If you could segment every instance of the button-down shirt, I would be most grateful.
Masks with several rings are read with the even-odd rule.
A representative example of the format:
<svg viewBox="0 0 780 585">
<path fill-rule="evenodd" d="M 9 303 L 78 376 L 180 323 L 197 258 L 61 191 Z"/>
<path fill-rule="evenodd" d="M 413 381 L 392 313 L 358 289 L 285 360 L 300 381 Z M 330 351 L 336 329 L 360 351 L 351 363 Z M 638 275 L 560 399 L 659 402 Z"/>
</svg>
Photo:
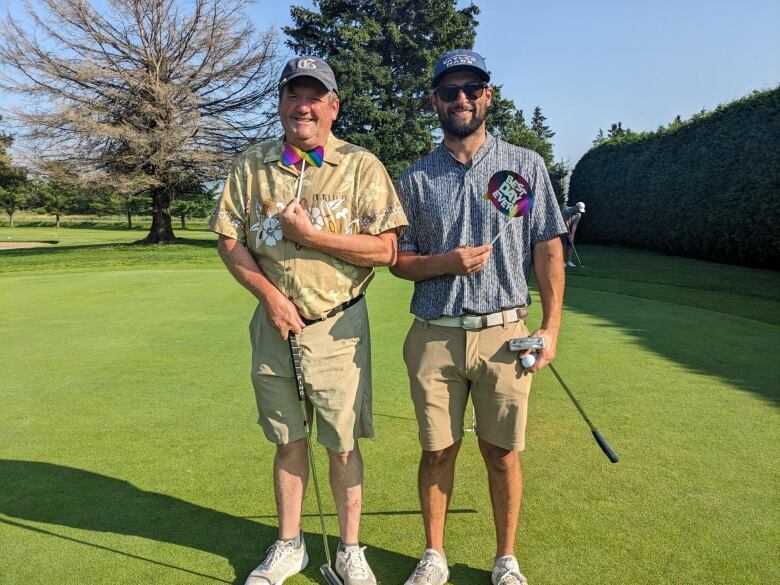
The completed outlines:
<svg viewBox="0 0 780 585">
<path fill-rule="evenodd" d="M 284 294 L 292 299 L 304 317 L 310 319 L 322 318 L 330 309 L 364 292 L 374 274 L 373 268 L 353 265 L 313 248 L 298 245 L 284 238 L 276 216 L 296 195 L 298 170 L 282 163 L 283 139 L 251 146 L 233 163 L 220 198 L 209 222 L 210 230 L 238 240 L 247 247 L 265 276 Z M 315 228 L 341 234 L 377 234 L 407 225 L 407 221 L 390 178 L 381 162 L 367 150 L 337 139 L 331 133 L 324 147 L 324 162 L 320 168 L 305 166 L 300 203 L 306 209 Z"/>
<path fill-rule="evenodd" d="M 402 174 L 397 183 L 398 192 L 410 223 L 399 240 L 399 250 L 427 255 L 439 255 L 459 246 L 476 246 L 489 243 L 507 223 L 511 224 L 494 244 L 490 259 L 482 270 L 468 276 L 444 275 L 416 282 L 410 312 L 423 319 L 434 319 L 444 316 L 459 316 L 465 314 L 487 314 L 510 308 L 527 305 L 531 303 L 527 282 L 532 262 L 533 244 L 548 240 L 566 232 L 543 159 L 533 151 L 506 143 L 488 134 L 485 143 L 477 150 L 469 166 L 460 162 L 441 144 L 429 155 L 421 159 Z M 534 194 L 533 208 L 528 215 L 510 218 L 498 211 L 491 201 L 482 197 L 488 190 L 488 183 L 495 173 L 506 170 L 516 172 L 528 182 Z"/>
</svg>

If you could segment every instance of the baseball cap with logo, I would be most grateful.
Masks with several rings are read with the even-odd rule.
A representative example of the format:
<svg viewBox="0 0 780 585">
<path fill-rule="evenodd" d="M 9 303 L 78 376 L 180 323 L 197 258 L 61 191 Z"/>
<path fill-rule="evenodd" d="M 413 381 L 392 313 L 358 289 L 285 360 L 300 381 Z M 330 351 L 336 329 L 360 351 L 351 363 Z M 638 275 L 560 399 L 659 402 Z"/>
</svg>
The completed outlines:
<svg viewBox="0 0 780 585">
<path fill-rule="evenodd" d="M 585 213 L 585 206 L 584 202 L 577 202 L 575 206 L 578 211 L 582 213 Z"/>
<path fill-rule="evenodd" d="M 436 88 L 442 77 L 446 75 L 457 71 L 468 70 L 476 72 L 486 82 L 490 81 L 490 75 L 487 69 L 484 58 L 476 52 L 465 49 L 457 49 L 444 54 L 436 63 L 434 69 L 434 75 L 431 87 Z"/>
<path fill-rule="evenodd" d="M 331 91 L 338 92 L 337 84 L 334 73 L 330 66 L 323 60 L 314 56 L 305 55 L 294 57 L 287 62 L 281 74 L 278 87 L 280 91 L 289 82 L 299 77 L 307 76 L 315 79 L 324 85 L 327 90 Z"/>
</svg>

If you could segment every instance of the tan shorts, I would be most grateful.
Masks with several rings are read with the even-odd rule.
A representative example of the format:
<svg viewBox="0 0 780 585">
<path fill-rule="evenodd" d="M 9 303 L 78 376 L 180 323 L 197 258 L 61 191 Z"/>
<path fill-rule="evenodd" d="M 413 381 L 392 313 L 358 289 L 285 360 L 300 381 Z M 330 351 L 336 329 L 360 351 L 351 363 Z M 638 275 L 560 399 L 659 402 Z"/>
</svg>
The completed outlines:
<svg viewBox="0 0 780 585">
<path fill-rule="evenodd" d="M 309 420 L 315 420 L 317 442 L 335 452 L 347 452 L 354 449 L 355 439 L 374 436 L 372 416 L 371 358 L 368 320 L 365 298 L 339 314 L 324 321 L 307 326 L 297 337 L 301 352 L 302 367 Z M 250 325 L 250 336 L 252 344 L 252 378 L 259 414 L 258 422 L 271 442 L 285 444 L 304 438 L 305 434 L 292 367 L 289 345 L 268 322 L 263 307 L 258 305 Z"/>
<path fill-rule="evenodd" d="M 429 324 L 415 319 L 406 338 L 403 351 L 410 381 L 411 392 L 419 428 L 419 436 L 423 451 L 436 451 L 448 447 L 462 438 L 466 405 L 470 393 L 475 411 L 478 436 L 489 443 L 508 450 L 520 451 L 524 449 L 528 399 L 532 375 L 524 372 L 515 352 L 508 351 L 507 341 L 512 338 L 528 336 L 528 331 L 524 321 L 475 330 Z"/>
</svg>

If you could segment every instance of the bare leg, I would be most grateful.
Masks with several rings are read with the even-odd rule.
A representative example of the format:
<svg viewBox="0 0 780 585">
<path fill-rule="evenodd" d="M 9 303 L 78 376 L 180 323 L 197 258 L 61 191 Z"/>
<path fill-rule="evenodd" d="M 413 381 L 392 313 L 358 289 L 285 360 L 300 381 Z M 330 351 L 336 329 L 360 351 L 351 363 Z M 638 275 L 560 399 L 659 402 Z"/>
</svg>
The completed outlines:
<svg viewBox="0 0 780 585">
<path fill-rule="evenodd" d="M 341 541 L 348 544 L 355 544 L 359 542 L 359 528 L 362 504 L 363 462 L 357 442 L 353 451 L 338 453 L 328 450 L 329 460 L 329 474 L 331 487 L 339 519 L 339 525 Z"/>
<path fill-rule="evenodd" d="M 522 498 L 522 472 L 519 454 L 514 451 L 508 451 L 480 439 L 479 446 L 487 469 L 490 494 L 496 531 L 497 547 L 496 558 L 507 555 L 514 555 L 514 545 Z"/>
<path fill-rule="evenodd" d="M 309 470 L 307 448 L 304 438 L 290 443 L 277 446 L 274 464 L 274 482 L 277 512 L 279 523 L 279 538 L 283 540 L 296 538 L 300 531 L 302 504 L 307 483 Z"/>
<path fill-rule="evenodd" d="M 443 542 L 447 511 L 453 490 L 455 463 L 461 444 L 460 440 L 441 451 L 423 451 L 420 462 L 418 473 L 418 488 L 426 535 L 426 548 L 434 549 L 444 557 Z"/>
</svg>

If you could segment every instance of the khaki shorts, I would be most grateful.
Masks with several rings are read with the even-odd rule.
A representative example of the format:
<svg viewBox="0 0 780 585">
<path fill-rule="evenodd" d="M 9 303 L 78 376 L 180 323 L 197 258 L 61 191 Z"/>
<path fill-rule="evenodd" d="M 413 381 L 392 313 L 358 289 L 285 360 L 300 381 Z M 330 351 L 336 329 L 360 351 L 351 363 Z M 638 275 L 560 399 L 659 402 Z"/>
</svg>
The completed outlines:
<svg viewBox="0 0 780 585">
<path fill-rule="evenodd" d="M 373 436 L 370 344 L 368 319 L 365 298 L 334 317 L 305 327 L 297 338 L 300 347 L 307 409 L 310 419 L 315 421 L 317 442 L 334 452 L 347 452 L 354 449 L 355 439 Z M 289 345 L 268 322 L 263 307 L 258 305 L 250 325 L 250 336 L 252 344 L 252 378 L 259 415 L 258 421 L 271 443 L 284 444 L 304 438 L 305 434 L 292 367 Z"/>
<path fill-rule="evenodd" d="M 437 451 L 448 447 L 462 438 L 466 405 L 470 393 L 475 412 L 477 425 L 476 434 L 489 443 L 504 449 L 520 451 L 524 449 L 528 399 L 532 375 L 524 372 L 515 352 L 508 351 L 507 341 L 512 338 L 529 336 L 524 321 L 475 330 L 429 324 L 415 319 L 406 338 L 403 351 L 410 381 L 411 392 L 419 428 L 420 442 L 424 451 Z"/>
</svg>

